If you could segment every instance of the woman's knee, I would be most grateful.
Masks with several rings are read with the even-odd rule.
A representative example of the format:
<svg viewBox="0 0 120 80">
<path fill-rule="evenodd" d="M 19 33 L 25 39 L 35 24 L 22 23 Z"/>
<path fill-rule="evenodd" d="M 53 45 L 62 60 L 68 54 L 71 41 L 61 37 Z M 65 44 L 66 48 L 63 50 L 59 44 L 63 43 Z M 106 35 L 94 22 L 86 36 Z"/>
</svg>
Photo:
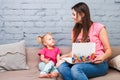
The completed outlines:
<svg viewBox="0 0 120 80">
<path fill-rule="evenodd" d="M 69 64 L 65 62 L 63 63 L 57 67 L 57 69 L 60 73 L 64 73 L 68 70 L 70 70 Z"/>
<path fill-rule="evenodd" d="M 71 69 L 71 73 L 74 79 L 76 79 L 80 76 L 83 76 L 81 74 L 83 73 L 82 69 L 83 69 L 81 65 L 79 64 L 80 65 L 76 64 L 72 66 Z"/>
<path fill-rule="evenodd" d="M 56 68 L 60 71 L 63 70 L 65 68 L 66 64 L 65 62 L 61 64 Z"/>
<path fill-rule="evenodd" d="M 74 64 L 76 65 L 72 66 L 71 71 L 75 71 L 82 70 L 85 68 L 83 66 L 79 64 Z"/>
<path fill-rule="evenodd" d="M 76 64 L 72 66 L 71 71 L 72 75 L 75 77 L 76 75 L 76 77 L 81 73 L 82 69 L 79 65 Z"/>
<path fill-rule="evenodd" d="M 54 62 L 52 61 L 50 61 L 46 64 L 53 66 L 54 66 Z"/>
<path fill-rule="evenodd" d="M 77 65 L 75 65 L 71 68 L 71 72 L 74 80 L 88 80 L 88 79 L 83 70 L 84 69 L 83 66 L 79 65 L 75 64 Z"/>
</svg>

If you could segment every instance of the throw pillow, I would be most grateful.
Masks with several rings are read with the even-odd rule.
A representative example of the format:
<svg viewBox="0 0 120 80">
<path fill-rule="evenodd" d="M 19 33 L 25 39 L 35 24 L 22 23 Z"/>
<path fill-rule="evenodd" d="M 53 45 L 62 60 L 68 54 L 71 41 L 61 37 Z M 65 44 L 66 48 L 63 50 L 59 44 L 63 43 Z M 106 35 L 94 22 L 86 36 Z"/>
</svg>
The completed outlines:
<svg viewBox="0 0 120 80">
<path fill-rule="evenodd" d="M 110 60 L 109 63 L 110 67 L 114 68 L 120 71 L 120 55 L 119 55 L 115 57 Z"/>
<path fill-rule="evenodd" d="M 14 70 L 29 69 L 29 68 L 26 63 L 26 59 L 25 46 L 25 42 L 23 39 L 22 41 L 14 43 L 8 44 L 0 45 L 0 72 Z"/>
</svg>

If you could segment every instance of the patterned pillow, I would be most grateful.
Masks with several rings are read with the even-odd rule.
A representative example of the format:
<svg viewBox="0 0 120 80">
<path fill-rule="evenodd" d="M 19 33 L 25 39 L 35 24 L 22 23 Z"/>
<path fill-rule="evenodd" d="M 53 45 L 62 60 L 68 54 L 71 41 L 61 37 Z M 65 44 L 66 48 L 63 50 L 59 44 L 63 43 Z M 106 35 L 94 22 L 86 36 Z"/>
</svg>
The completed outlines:
<svg viewBox="0 0 120 80">
<path fill-rule="evenodd" d="M 109 61 L 109 66 L 116 69 L 120 71 L 120 55 L 117 56 L 113 58 Z"/>
<path fill-rule="evenodd" d="M 14 70 L 29 69 L 29 68 L 26 63 L 26 59 L 25 46 L 25 42 L 23 39 L 22 41 L 14 43 L 8 44 L 0 45 L 0 72 Z"/>
</svg>

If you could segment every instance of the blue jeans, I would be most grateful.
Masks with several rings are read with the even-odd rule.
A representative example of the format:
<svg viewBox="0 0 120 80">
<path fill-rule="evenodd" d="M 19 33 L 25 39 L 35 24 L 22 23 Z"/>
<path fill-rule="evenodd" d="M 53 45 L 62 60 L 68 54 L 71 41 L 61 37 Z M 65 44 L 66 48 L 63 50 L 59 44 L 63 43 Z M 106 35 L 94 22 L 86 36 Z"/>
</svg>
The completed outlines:
<svg viewBox="0 0 120 80">
<path fill-rule="evenodd" d="M 108 65 L 106 61 L 103 62 L 99 64 L 87 63 L 81 63 L 73 64 L 73 65 L 66 62 L 63 63 L 57 68 L 59 72 L 62 76 L 64 80 L 88 80 L 88 78 L 94 77 L 101 76 L 106 74 L 108 70 Z"/>
</svg>

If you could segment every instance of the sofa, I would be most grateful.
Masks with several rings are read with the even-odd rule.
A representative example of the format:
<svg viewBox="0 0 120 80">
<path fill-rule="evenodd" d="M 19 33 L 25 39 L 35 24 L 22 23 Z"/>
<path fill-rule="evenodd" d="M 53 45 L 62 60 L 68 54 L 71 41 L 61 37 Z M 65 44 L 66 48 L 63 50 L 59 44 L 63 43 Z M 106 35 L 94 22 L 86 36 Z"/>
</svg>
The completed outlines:
<svg viewBox="0 0 120 80">
<path fill-rule="evenodd" d="M 25 51 L 26 53 L 26 58 L 27 64 L 29 67 L 29 69 L 25 70 L 19 70 L 9 71 L 1 72 L 0 75 L 0 80 L 63 80 L 61 76 L 60 76 L 57 78 L 41 78 L 37 77 L 39 76 L 38 64 L 39 60 L 39 56 L 37 54 L 40 49 L 41 48 L 35 47 L 26 47 Z M 120 71 L 119 71 L 115 69 L 110 67 L 108 73 L 106 75 L 98 77 L 88 79 L 91 80 L 119 80 L 120 78 Z M 113 53 L 111 57 L 110 57 L 108 61 L 109 61 L 115 57 L 120 54 L 120 46 L 112 46 L 112 49 Z M 70 51 L 71 48 L 69 47 L 58 47 L 61 49 L 62 53 L 63 54 L 64 54 Z"/>
</svg>

